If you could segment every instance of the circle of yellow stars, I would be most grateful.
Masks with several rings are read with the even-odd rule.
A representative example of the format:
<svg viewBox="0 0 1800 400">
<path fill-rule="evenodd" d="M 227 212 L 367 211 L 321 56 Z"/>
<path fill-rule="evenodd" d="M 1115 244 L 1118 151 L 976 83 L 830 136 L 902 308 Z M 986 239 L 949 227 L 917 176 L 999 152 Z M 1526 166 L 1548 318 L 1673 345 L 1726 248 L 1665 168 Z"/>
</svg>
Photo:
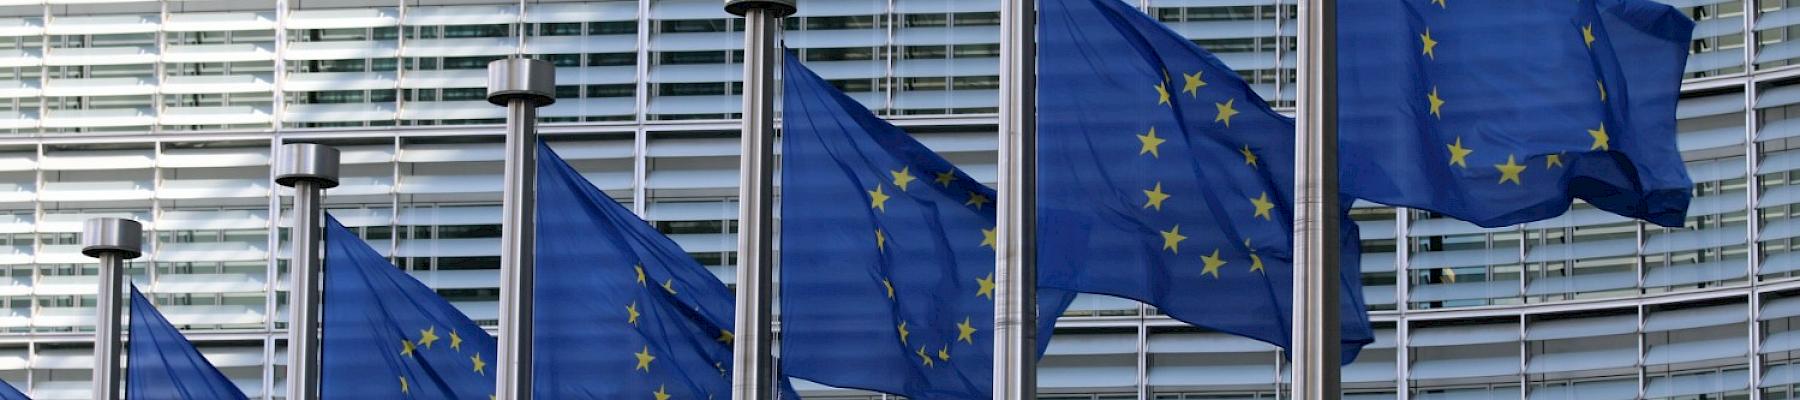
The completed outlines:
<svg viewBox="0 0 1800 400">
<path fill-rule="evenodd" d="M 404 358 L 418 357 L 421 351 L 426 351 L 432 349 L 436 343 L 445 339 L 440 336 L 435 326 L 429 326 L 424 329 L 419 329 L 417 338 L 402 337 L 401 344 L 400 356 Z M 489 362 L 476 350 L 469 357 L 469 367 L 471 372 L 477 375 L 484 376 Z M 461 353 L 464 340 L 455 330 L 448 330 L 448 350 Z M 405 375 L 398 375 L 399 391 L 404 395 L 411 395 L 411 383 Z"/>
<path fill-rule="evenodd" d="M 1167 138 L 1159 136 L 1155 126 L 1149 126 L 1142 134 L 1134 134 L 1139 144 L 1138 156 L 1147 156 L 1153 159 L 1160 159 L 1160 146 L 1168 142 Z M 1178 195 L 1165 190 L 1163 182 L 1157 180 L 1152 186 L 1142 191 L 1145 200 L 1141 208 L 1160 213 L 1168 200 Z M 1213 122 L 1223 129 L 1229 129 L 1232 118 L 1241 113 L 1235 106 L 1235 98 L 1228 98 L 1224 101 L 1212 103 L 1215 112 Z M 1173 254 L 1180 254 L 1181 243 L 1189 238 L 1181 232 L 1180 224 L 1174 224 L 1168 230 L 1158 231 L 1162 241 L 1162 249 Z M 1274 204 L 1266 191 L 1256 197 L 1247 199 L 1252 209 L 1252 218 L 1273 221 Z M 1222 255 L 1220 249 L 1215 248 L 1209 255 L 1202 256 L 1202 275 L 1221 279 L 1222 268 L 1229 263 Z M 1204 80 L 1204 71 L 1180 74 L 1183 80 L 1181 93 L 1195 99 L 1199 98 L 1200 90 L 1208 85 Z M 1153 86 L 1157 97 L 1157 105 L 1168 105 L 1175 108 L 1180 99 L 1171 95 L 1168 90 L 1170 74 L 1164 73 L 1164 79 Z M 1236 149 L 1247 167 L 1259 168 L 1258 154 L 1247 143 Z M 1255 254 L 1252 247 L 1250 272 L 1263 272 L 1263 267 L 1260 257 Z"/>
<path fill-rule="evenodd" d="M 912 344 L 913 326 L 903 318 L 898 318 L 894 331 L 901 345 L 910 349 L 919 359 L 919 366 L 931 368 L 952 360 L 950 345 L 958 342 L 974 346 L 975 333 L 979 332 L 972 315 L 965 315 L 963 321 L 956 324 L 956 340 L 937 346 L 934 351 L 929 344 Z M 908 166 L 897 170 L 888 170 L 886 179 L 864 191 L 872 213 L 886 214 L 888 201 L 908 191 L 910 184 L 919 179 Z M 963 205 L 979 211 L 993 204 L 993 199 L 983 192 L 966 190 Z M 944 188 L 952 188 L 957 181 L 968 179 L 954 170 L 930 173 L 932 183 Z M 977 284 L 975 296 L 993 301 L 995 284 L 992 272 L 975 280 Z M 891 302 L 900 302 L 892 278 L 883 276 L 880 280 L 882 294 Z M 877 252 L 886 253 L 891 239 L 888 232 L 878 227 L 873 234 Z M 979 230 L 981 235 L 979 246 L 992 249 L 997 245 L 996 232 L 992 227 Z M 1154 132 L 1148 132 L 1148 140 L 1160 144 L 1162 139 L 1156 138 Z M 1195 88 L 1204 85 L 1197 74 L 1191 78 L 1198 83 Z"/>
</svg>

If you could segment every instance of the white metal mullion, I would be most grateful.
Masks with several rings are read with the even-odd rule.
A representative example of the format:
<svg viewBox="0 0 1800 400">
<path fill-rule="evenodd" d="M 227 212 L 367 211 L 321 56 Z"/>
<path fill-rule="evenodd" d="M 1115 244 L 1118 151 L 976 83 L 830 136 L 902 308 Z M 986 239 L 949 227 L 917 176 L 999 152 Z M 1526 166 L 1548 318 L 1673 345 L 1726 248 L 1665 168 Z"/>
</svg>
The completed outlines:
<svg viewBox="0 0 1800 400">
<path fill-rule="evenodd" d="M 1410 264 L 1410 256 L 1413 247 L 1411 241 L 1410 226 L 1413 210 L 1396 206 L 1395 211 L 1396 252 L 1395 281 L 1396 311 L 1398 315 L 1396 325 L 1396 344 L 1395 357 L 1396 379 L 1396 400 L 1408 400 L 1410 396 L 1410 384 L 1409 380 L 1410 370 L 1409 359 L 1411 353 L 1404 340 L 1399 340 L 1408 333 L 1407 313 L 1410 308 L 1408 293 L 1411 285 Z"/>
</svg>

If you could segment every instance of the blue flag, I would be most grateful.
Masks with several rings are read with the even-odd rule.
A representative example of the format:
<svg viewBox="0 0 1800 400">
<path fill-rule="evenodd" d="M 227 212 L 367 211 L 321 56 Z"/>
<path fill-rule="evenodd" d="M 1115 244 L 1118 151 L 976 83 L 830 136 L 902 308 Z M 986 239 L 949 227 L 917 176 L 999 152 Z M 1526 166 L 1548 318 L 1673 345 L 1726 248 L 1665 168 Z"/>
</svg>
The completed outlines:
<svg viewBox="0 0 1800 400">
<path fill-rule="evenodd" d="M 325 235 L 326 247 L 323 320 L 321 398 L 328 399 L 412 398 L 417 399 L 485 399 L 494 394 L 496 341 L 473 321 L 425 285 L 393 265 L 335 219 L 328 217 Z"/>
<path fill-rule="evenodd" d="M 247 399 L 245 394 L 206 359 L 155 307 L 135 286 L 131 285 L 131 297 L 128 354 L 126 372 L 126 399 L 133 400 L 187 399 L 192 400 Z M 10 398 L 1 394 L 0 398 Z"/>
<path fill-rule="evenodd" d="M 733 292 L 666 236 L 603 193 L 544 144 L 539 146 L 539 174 L 535 338 L 535 394 L 539 399 L 721 399 L 730 398 L 734 307 Z M 784 384 L 785 398 L 798 398 Z"/>
<path fill-rule="evenodd" d="M 813 73 L 789 53 L 784 68 L 782 199 L 782 325 L 784 368 L 790 375 L 829 385 L 900 394 L 913 398 L 991 398 L 995 259 L 995 193 L 893 125 L 888 124 Z M 1063 290 L 1040 290 L 1039 344 L 1048 343 L 1054 320 L 1074 296 Z"/>
<path fill-rule="evenodd" d="M 1522 1 L 1365 0 L 1344 2 L 1339 9 L 1340 173 L 1343 193 L 1366 200 L 1433 211 L 1489 228 L 1551 218 L 1566 212 L 1575 197 L 1614 213 L 1672 227 L 1683 225 L 1692 186 L 1675 143 L 1675 110 L 1693 22 L 1673 8 L 1643 0 L 1540 0 Z"/>
<path fill-rule="evenodd" d="M 30 400 L 30 398 L 13 386 L 4 382 L 0 382 L 0 400 Z"/>
<path fill-rule="evenodd" d="M 1228 66 L 1176 33 L 1119 0 L 1045 0 L 1041 10 L 1039 126 L 1039 285 L 1130 298 L 1155 306 L 1172 317 L 1191 324 L 1288 347 L 1291 337 L 1294 121 L 1275 112 Z M 1361 292 L 1357 227 L 1346 215 L 1342 221 L 1342 334 L 1345 363 L 1373 339 Z"/>
</svg>

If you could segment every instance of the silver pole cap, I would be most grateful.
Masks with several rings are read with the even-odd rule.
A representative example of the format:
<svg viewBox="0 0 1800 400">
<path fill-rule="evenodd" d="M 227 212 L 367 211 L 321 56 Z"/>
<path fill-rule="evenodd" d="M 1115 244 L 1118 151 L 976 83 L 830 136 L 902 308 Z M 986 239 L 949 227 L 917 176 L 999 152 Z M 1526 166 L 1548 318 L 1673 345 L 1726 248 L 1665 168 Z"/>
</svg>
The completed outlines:
<svg viewBox="0 0 1800 400">
<path fill-rule="evenodd" d="M 488 66 L 488 89 L 487 100 L 496 105 L 503 106 L 513 100 L 523 100 L 533 107 L 547 106 L 555 102 L 555 66 L 548 61 L 525 58 L 512 58 L 493 61 Z"/>
<path fill-rule="evenodd" d="M 780 18 L 790 16 L 797 12 L 796 2 L 793 0 L 725 0 L 724 9 L 730 13 L 739 16 L 745 16 L 750 9 L 763 9 L 771 11 L 774 17 Z"/>
<path fill-rule="evenodd" d="M 298 182 L 304 180 L 318 182 L 321 188 L 331 188 L 339 185 L 339 150 L 331 146 L 312 143 L 289 143 L 282 146 L 277 163 L 275 182 L 284 186 L 293 187 Z"/>
<path fill-rule="evenodd" d="M 84 223 L 81 237 L 82 249 L 83 254 L 92 257 L 98 257 L 103 254 L 110 253 L 118 254 L 124 259 L 132 259 L 142 256 L 142 227 L 139 222 L 127 219 L 107 217 L 89 219 Z"/>
</svg>

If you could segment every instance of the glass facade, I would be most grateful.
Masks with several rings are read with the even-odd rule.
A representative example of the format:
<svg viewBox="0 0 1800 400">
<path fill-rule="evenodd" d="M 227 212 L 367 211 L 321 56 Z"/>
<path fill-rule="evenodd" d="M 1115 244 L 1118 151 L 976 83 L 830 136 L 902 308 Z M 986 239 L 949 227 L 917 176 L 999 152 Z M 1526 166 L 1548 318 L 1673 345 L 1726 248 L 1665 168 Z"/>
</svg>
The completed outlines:
<svg viewBox="0 0 1800 400">
<path fill-rule="evenodd" d="M 131 278 L 252 398 L 276 398 L 284 392 L 289 193 L 269 183 L 272 150 L 290 141 L 324 142 L 343 149 L 342 183 L 325 201 L 331 212 L 403 267 L 485 325 L 496 323 L 502 110 L 484 101 L 485 63 L 517 53 L 557 64 L 558 103 L 541 111 L 542 129 L 560 153 L 600 187 L 650 221 L 728 283 L 733 279 L 741 67 L 742 25 L 711 0 L 575 1 L 421 0 L 196 0 L 192 1 L 0 0 L 0 377 L 42 399 L 89 399 L 95 268 L 76 248 L 80 220 L 117 215 L 147 222 L 146 256 L 131 263 Z M 1484 229 L 1418 211 L 1364 205 L 1355 212 L 1363 233 L 1363 280 L 1380 339 L 1344 370 L 1346 392 L 1356 399 L 1800 398 L 1800 203 L 1800 70 L 1790 65 L 1800 58 L 1800 3 L 1789 0 L 1666 0 L 1698 21 L 1679 113 L 1679 144 L 1695 182 L 1692 215 L 1679 230 L 1645 225 L 1578 205 L 1565 217 L 1502 229 Z M 786 40 L 821 75 L 987 183 L 995 180 L 999 18 L 997 0 L 805 0 L 799 15 L 786 21 Z M 1185 326 L 1134 302 L 1096 296 L 1081 298 L 1063 319 L 1040 374 L 1045 399 L 1275 399 L 1288 378 L 1283 354 L 1271 346 Z M 1295 7 L 1293 0 L 1127 0 L 1220 56 L 1278 108 L 1293 106 Z M 808 398 L 875 399 L 880 395 L 802 384 Z"/>
</svg>

